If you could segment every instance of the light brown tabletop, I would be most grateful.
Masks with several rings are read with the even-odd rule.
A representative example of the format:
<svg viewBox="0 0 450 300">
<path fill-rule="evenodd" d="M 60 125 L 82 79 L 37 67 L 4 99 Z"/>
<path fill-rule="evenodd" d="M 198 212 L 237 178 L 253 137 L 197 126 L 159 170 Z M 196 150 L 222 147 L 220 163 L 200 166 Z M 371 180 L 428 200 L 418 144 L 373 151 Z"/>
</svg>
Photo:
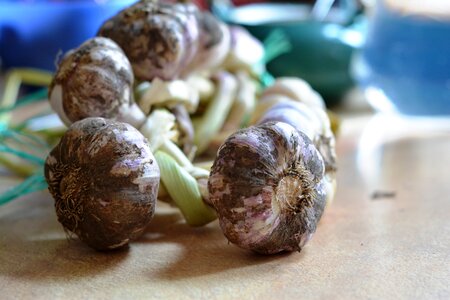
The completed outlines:
<svg viewBox="0 0 450 300">
<path fill-rule="evenodd" d="M 338 187 L 336 199 L 326 212 L 312 241 L 299 253 L 266 256 L 254 255 L 229 244 L 220 231 L 217 221 L 203 228 L 189 228 L 175 209 L 159 204 L 156 216 L 143 237 L 132 244 L 128 250 L 107 254 L 95 252 L 76 240 L 69 241 L 56 219 L 51 197 L 45 192 L 33 194 L 0 207 L 0 299 L 32 299 L 74 298 L 89 299 L 148 299 L 152 298 L 175 299 L 318 299 L 450 299 L 450 129 L 426 133 L 421 125 L 416 127 L 366 116 L 344 118 L 337 146 L 339 158 Z M 3 175 L 0 184 L 3 190 L 18 181 Z M 397 130 L 401 125 L 405 130 Z"/>
</svg>

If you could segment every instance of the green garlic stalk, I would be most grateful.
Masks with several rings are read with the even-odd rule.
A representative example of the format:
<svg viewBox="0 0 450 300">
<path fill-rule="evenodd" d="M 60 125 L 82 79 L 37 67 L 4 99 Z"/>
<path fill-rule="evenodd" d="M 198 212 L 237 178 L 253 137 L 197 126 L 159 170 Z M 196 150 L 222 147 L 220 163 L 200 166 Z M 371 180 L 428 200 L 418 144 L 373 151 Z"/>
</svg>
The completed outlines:
<svg viewBox="0 0 450 300">
<path fill-rule="evenodd" d="M 208 106 L 205 113 L 201 117 L 194 120 L 193 121 L 195 132 L 194 142 L 197 147 L 198 153 L 203 153 L 209 145 L 211 141 L 218 133 L 222 128 L 230 111 L 238 89 L 238 83 L 234 76 L 224 71 L 219 71 L 215 76 L 217 83 L 216 93 Z"/>
</svg>

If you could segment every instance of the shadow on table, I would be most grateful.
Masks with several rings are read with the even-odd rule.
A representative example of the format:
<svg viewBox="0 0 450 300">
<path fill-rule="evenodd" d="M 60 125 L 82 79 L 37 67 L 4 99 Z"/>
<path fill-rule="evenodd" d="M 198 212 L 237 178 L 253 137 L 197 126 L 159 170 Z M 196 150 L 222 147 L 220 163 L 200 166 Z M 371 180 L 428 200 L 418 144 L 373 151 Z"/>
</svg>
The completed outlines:
<svg viewBox="0 0 450 300">
<path fill-rule="evenodd" d="M 180 214 L 177 213 L 156 215 L 149 227 L 146 234 L 136 243 L 175 243 L 183 248 L 181 254 L 177 260 L 158 272 L 158 276 L 163 279 L 174 280 L 193 277 L 197 277 L 219 273 L 229 270 L 243 268 L 247 268 L 256 265 L 268 264 L 275 261 L 279 264 L 281 259 L 290 256 L 286 253 L 268 256 L 255 254 L 249 251 L 244 250 L 228 242 L 220 229 L 217 221 L 203 227 L 195 228 L 191 227 L 184 222 Z M 301 259 L 301 255 L 295 258 Z M 148 275 L 154 276 L 154 273 Z"/>
<path fill-rule="evenodd" d="M 193 228 L 186 224 L 176 209 L 165 207 L 158 211 L 144 235 L 138 240 L 131 243 L 131 251 L 124 249 L 120 251 L 104 253 L 95 251 L 76 239 L 69 240 L 56 219 L 52 201 L 47 195 L 34 199 L 26 197 L 9 204 L 0 211 L 0 276 L 37 281 L 79 281 L 86 277 L 107 274 L 116 270 L 118 265 L 128 267 L 130 272 L 139 272 L 143 269 L 149 277 L 158 277 L 164 280 L 175 280 L 221 273 L 230 270 L 246 269 L 246 274 L 252 276 L 254 272 L 261 273 L 261 268 L 248 268 L 257 265 L 266 265 L 266 271 L 272 271 L 281 263 L 280 259 L 299 260 L 303 254 L 292 256 L 285 254 L 266 256 L 253 254 L 229 243 L 222 233 L 217 221 L 203 227 Z M 147 267 L 137 261 L 144 255 L 148 258 L 153 252 L 159 261 Z M 152 263 L 152 259 L 145 259 L 141 262 Z M 135 270 L 132 266 L 140 266 Z"/>
<path fill-rule="evenodd" d="M 19 278 L 38 281 L 43 280 L 67 281 L 80 279 L 87 276 L 99 274 L 115 266 L 126 258 L 129 251 L 125 249 L 121 251 L 107 253 L 101 253 L 91 249 L 76 239 L 68 239 L 54 215 L 53 206 L 49 199 L 36 199 L 28 198 L 15 200 L 22 203 L 10 203 L 8 215 L 0 214 L 0 276 Z M 33 201 L 33 209 L 28 209 L 23 203 Z"/>
</svg>

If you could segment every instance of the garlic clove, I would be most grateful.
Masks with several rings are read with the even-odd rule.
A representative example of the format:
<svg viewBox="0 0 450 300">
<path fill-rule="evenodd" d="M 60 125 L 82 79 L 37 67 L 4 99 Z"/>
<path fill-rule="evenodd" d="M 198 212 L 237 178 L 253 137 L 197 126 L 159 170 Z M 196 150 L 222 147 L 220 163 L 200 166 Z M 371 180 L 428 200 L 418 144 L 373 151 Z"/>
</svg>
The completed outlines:
<svg viewBox="0 0 450 300">
<path fill-rule="evenodd" d="M 71 125 L 58 144 L 48 155 L 45 165 L 45 176 L 49 186 L 49 190 L 55 200 L 56 213 L 59 221 L 67 231 L 75 234 L 84 242 L 97 250 L 108 250 L 122 247 L 132 240 L 140 236 L 153 217 L 160 179 L 160 171 L 146 140 L 138 130 L 127 124 L 101 118 L 86 118 Z"/>
<path fill-rule="evenodd" d="M 243 248 L 265 254 L 271 254 L 283 251 L 300 251 L 313 234 L 324 209 L 326 198 L 324 187 L 324 164 L 321 156 L 308 137 L 286 123 L 278 122 L 253 126 L 239 131 L 229 137 L 220 148 L 212 168 L 208 186 L 210 194 L 209 202 L 217 212 L 222 230 L 229 241 Z"/>
</svg>

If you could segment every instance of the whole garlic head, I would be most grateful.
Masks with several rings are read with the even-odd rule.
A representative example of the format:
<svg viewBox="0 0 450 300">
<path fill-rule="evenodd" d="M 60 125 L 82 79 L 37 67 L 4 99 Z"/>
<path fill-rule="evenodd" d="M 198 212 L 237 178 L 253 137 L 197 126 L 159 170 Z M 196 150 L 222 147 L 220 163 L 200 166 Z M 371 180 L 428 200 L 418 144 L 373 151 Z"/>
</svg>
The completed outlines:
<svg viewBox="0 0 450 300">
<path fill-rule="evenodd" d="M 153 217 L 160 179 L 160 170 L 146 140 L 140 132 L 129 124 L 113 121 L 101 118 L 86 118 L 71 125 L 58 144 L 47 157 L 45 165 L 45 177 L 54 200 L 58 220 L 66 230 L 73 233 L 90 246 L 98 250 L 108 250 L 122 247 L 132 240 L 140 236 Z"/>
<path fill-rule="evenodd" d="M 61 62 L 50 86 L 49 91 L 50 104 L 67 126 L 76 121 L 89 117 L 103 117 L 127 122 L 138 127 L 146 117 L 134 102 L 132 89 L 134 78 L 131 66 L 127 58 L 119 46 L 109 39 L 100 37 L 96 37 L 85 42 L 78 48 L 68 52 Z"/>
<path fill-rule="evenodd" d="M 306 135 L 283 122 L 271 122 L 238 131 L 229 137 L 222 145 L 212 167 L 208 185 L 210 195 L 208 202 L 216 210 L 222 230 L 229 241 L 243 248 L 265 254 L 271 254 L 283 251 L 300 251 L 311 237 L 324 210 L 326 202 L 324 164 L 320 154 Z"/>
<path fill-rule="evenodd" d="M 140 1 L 122 11 L 104 23 L 99 30 L 98 35 L 110 38 L 120 45 L 130 60 L 137 79 L 151 81 L 156 77 L 166 80 L 177 78 L 195 54 L 197 50 L 197 42 L 199 33 L 196 17 L 198 10 L 193 4 L 171 3 L 165 3 L 161 1 Z"/>
</svg>

